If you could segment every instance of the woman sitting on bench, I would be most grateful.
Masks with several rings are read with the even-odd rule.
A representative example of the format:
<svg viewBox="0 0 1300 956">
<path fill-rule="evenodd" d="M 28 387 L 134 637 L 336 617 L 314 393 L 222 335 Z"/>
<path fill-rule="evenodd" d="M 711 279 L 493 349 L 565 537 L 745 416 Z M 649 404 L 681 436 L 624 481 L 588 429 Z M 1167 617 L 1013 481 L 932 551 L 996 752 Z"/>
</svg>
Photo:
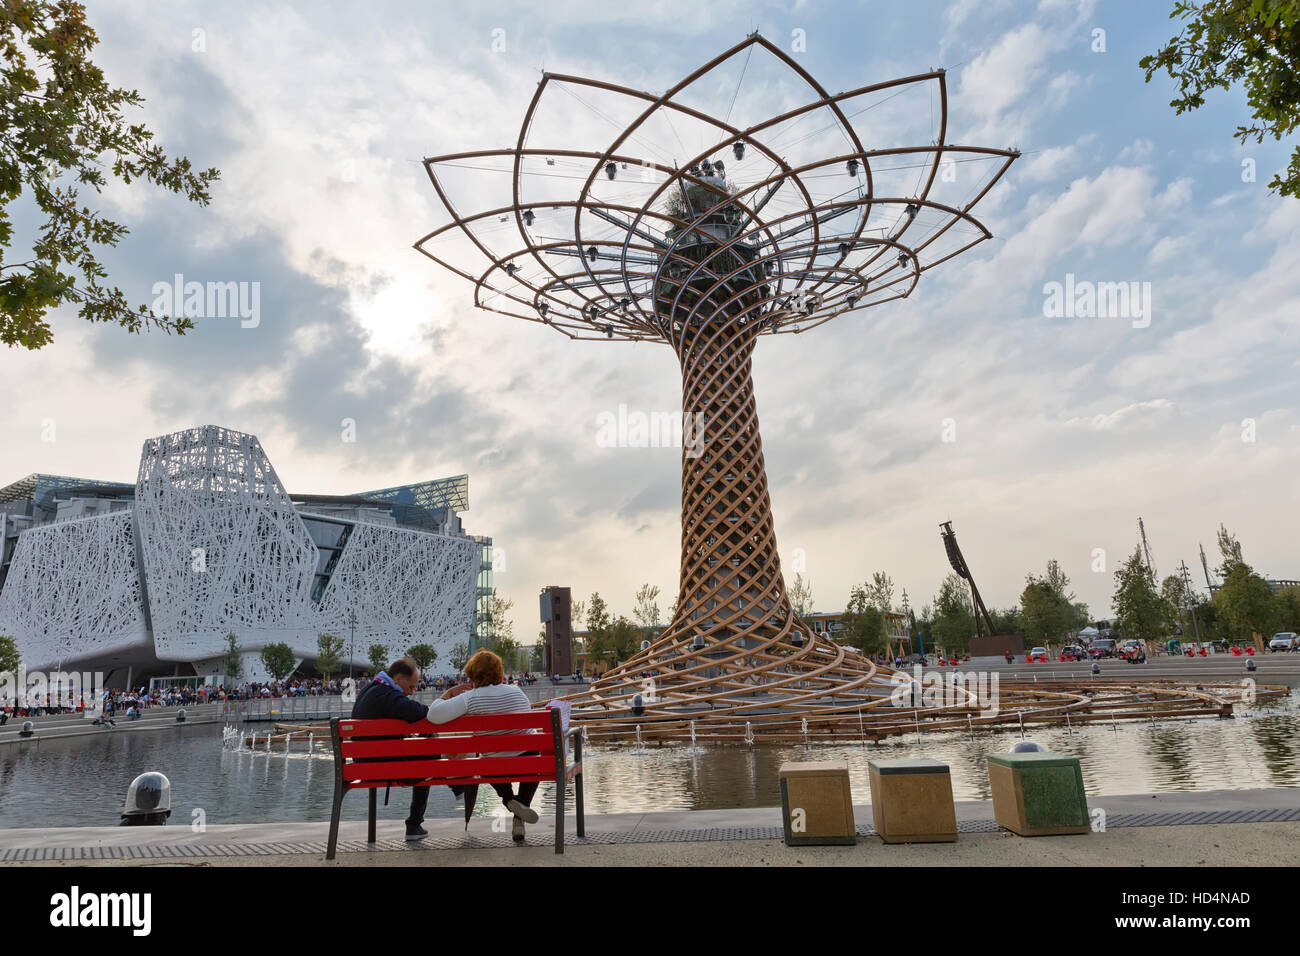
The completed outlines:
<svg viewBox="0 0 1300 956">
<path fill-rule="evenodd" d="M 471 683 L 453 686 L 429 706 L 427 719 L 434 724 L 444 724 L 466 715 L 479 716 L 497 714 L 530 712 L 533 707 L 520 687 L 505 682 L 502 661 L 494 652 L 480 649 L 465 664 L 464 670 Z M 510 782 L 492 783 L 493 788 L 514 816 L 512 835 L 516 843 L 525 840 L 525 823 L 536 823 L 540 817 L 529 805 L 539 786 L 536 781 L 520 783 L 517 796 Z M 538 755 L 540 750 L 520 753 L 500 752 L 489 755 L 499 757 Z M 485 733 L 499 734 L 514 733 L 518 731 L 494 731 Z"/>
</svg>

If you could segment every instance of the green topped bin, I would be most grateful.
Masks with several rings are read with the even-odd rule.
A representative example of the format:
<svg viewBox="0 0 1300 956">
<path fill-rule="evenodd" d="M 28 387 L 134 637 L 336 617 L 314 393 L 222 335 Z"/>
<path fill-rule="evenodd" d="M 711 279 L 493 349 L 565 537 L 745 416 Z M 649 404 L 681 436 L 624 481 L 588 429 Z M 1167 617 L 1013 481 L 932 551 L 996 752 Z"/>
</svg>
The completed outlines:
<svg viewBox="0 0 1300 956">
<path fill-rule="evenodd" d="M 1022 836 L 1036 836 L 1089 833 L 1090 823 L 1079 758 L 1050 752 L 1027 752 L 989 755 L 988 769 L 996 820 L 999 825 Z"/>
</svg>

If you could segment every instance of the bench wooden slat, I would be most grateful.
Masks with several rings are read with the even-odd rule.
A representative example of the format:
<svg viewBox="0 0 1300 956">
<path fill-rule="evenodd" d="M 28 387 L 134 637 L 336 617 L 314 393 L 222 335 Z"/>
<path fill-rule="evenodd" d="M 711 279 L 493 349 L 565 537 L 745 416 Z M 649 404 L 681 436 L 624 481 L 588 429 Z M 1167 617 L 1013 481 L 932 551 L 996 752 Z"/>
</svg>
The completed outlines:
<svg viewBox="0 0 1300 956">
<path fill-rule="evenodd" d="M 546 712 L 532 712 L 475 716 L 465 716 L 444 724 L 434 724 L 426 720 L 412 722 L 390 719 L 339 719 L 340 736 L 344 739 L 390 736 L 421 736 L 454 733 L 476 733 L 492 730 L 516 730 L 533 729 L 550 732 L 550 719 Z"/>
<path fill-rule="evenodd" d="M 495 776 L 514 780 L 513 774 L 549 774 L 550 779 L 555 780 L 555 757 L 551 756 L 475 758 L 461 760 L 383 761 L 345 764 L 342 771 L 345 781 L 374 780 L 407 780 L 429 778 L 468 776 Z"/>
<path fill-rule="evenodd" d="M 393 756 L 420 756 L 436 754 L 455 754 L 539 751 L 544 755 L 554 758 L 554 745 L 550 735 L 534 734 L 513 734 L 491 735 L 469 735 L 389 739 L 354 738 L 342 740 L 342 754 L 347 760 Z"/>
</svg>

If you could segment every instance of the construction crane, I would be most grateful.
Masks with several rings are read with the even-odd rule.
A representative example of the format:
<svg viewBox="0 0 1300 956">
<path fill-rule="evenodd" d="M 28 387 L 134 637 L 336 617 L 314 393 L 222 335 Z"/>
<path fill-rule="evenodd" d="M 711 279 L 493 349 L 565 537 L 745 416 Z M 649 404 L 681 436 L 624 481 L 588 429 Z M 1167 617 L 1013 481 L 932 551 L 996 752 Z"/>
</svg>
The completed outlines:
<svg viewBox="0 0 1300 956">
<path fill-rule="evenodd" d="M 1138 525 L 1142 546 L 1145 556 L 1147 566 L 1152 575 L 1153 579 L 1157 576 L 1152 560 L 1143 522 L 1142 518 L 1138 517 Z"/>
<path fill-rule="evenodd" d="M 1200 643 L 1201 639 L 1195 608 L 1192 597 L 1192 592 L 1190 582 L 1190 576 L 1185 561 L 1180 562 L 1181 575 L 1183 582 L 1185 591 L 1185 595 L 1188 602 L 1188 610 L 1192 621 L 1197 642 Z M 1202 558 L 1204 558 L 1204 554 L 1202 549 Z"/>
</svg>

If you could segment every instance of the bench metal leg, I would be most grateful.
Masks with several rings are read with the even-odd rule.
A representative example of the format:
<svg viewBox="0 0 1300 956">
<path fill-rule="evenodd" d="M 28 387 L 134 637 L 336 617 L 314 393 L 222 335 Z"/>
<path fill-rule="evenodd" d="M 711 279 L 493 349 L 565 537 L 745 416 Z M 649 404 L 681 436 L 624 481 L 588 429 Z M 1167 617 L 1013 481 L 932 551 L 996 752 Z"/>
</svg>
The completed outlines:
<svg viewBox="0 0 1300 956">
<path fill-rule="evenodd" d="M 584 803 L 583 788 L 583 775 L 580 771 L 575 777 L 576 828 L 576 835 L 580 838 L 585 837 Z"/>
<path fill-rule="evenodd" d="M 369 792 L 368 843 L 373 844 L 377 842 L 376 837 L 377 803 L 377 790 L 370 787 Z"/>
<path fill-rule="evenodd" d="M 556 793 L 556 831 L 555 852 L 562 855 L 564 851 L 564 803 L 566 784 L 562 778 L 557 782 Z"/>
<path fill-rule="evenodd" d="M 336 851 L 341 811 L 341 802 L 343 793 L 336 789 L 333 802 L 327 849 L 326 860 L 333 860 L 336 855 Z"/>
</svg>

